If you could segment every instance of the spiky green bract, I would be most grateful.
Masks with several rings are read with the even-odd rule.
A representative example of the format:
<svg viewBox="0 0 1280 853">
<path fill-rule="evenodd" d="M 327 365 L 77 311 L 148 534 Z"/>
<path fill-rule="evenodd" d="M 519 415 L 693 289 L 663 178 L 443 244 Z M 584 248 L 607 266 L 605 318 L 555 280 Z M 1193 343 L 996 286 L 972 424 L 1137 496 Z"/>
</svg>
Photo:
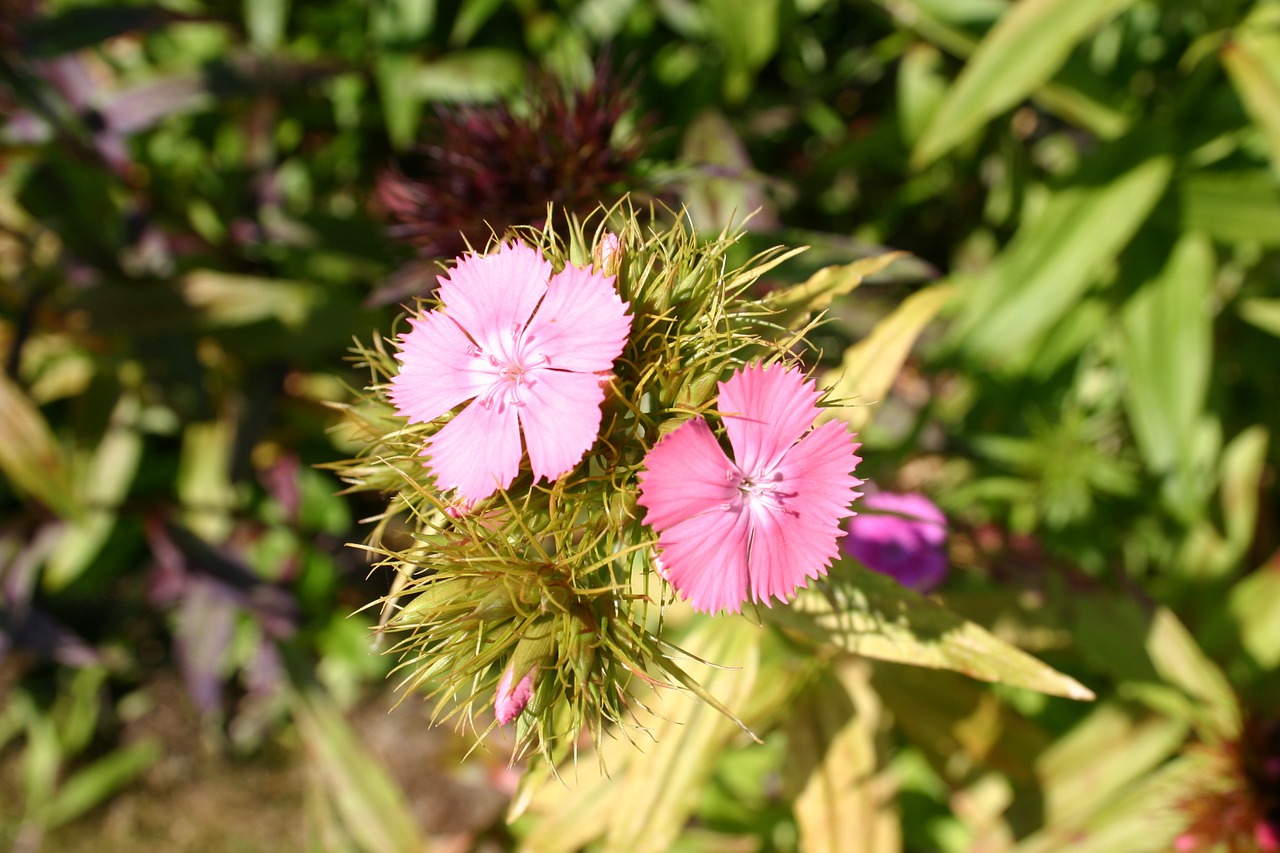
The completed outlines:
<svg viewBox="0 0 1280 853">
<path fill-rule="evenodd" d="M 772 324 L 770 311 L 745 295 L 751 284 L 793 253 L 776 249 L 731 270 L 726 259 L 738 235 L 728 231 L 709 241 L 700 240 L 681 216 L 644 215 L 620 205 L 587 223 L 574 220 L 566 236 L 525 227 L 503 235 L 539 249 L 558 271 L 566 264 L 603 265 L 632 313 L 631 333 L 608 381 L 599 438 L 578 466 L 552 483 L 535 485 L 526 461 L 512 485 L 460 513 L 439 490 L 419 457 L 424 441 L 452 417 L 409 427 L 386 400 L 386 386 L 396 369 L 391 340 L 357 347 L 357 359 L 371 371 L 370 387 L 347 410 L 358 457 L 334 466 L 353 489 L 383 492 L 391 496 L 366 548 L 398 578 L 384 604 L 382 631 L 392 639 L 405 689 L 434 697 L 437 716 L 481 730 L 503 672 L 533 674 L 533 694 L 516 723 L 517 755 L 536 750 L 556 762 L 587 732 L 598 738 L 611 725 L 628 725 L 636 680 L 678 686 L 729 713 L 675 663 L 682 653 L 662 638 L 662 608 L 671 593 L 652 570 L 652 533 L 641 525 L 636 503 L 641 462 L 659 437 L 710 406 L 718 381 L 749 360 L 789 361 L 803 334 Z"/>
</svg>

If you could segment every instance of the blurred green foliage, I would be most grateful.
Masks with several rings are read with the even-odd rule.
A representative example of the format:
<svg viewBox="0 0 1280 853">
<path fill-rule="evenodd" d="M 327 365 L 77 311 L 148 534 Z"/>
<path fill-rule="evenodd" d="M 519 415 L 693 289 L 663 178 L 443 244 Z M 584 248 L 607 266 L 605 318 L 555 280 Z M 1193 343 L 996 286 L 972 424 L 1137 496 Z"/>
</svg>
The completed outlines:
<svg viewBox="0 0 1280 853">
<path fill-rule="evenodd" d="M 608 849 L 741 849 L 889 850 L 1163 850 L 1181 833 L 1207 849 L 1264 849 L 1252 823 L 1226 825 L 1230 805 L 1260 820 L 1280 807 L 1239 755 L 1280 754 L 1276 736 L 1259 734 L 1280 709 L 1276 368 L 1280 352 L 1280 4 L 1270 0 L 410 0 L 93 2 L 0 0 L 0 519 L 1 838 L 35 850 L 43 835 L 103 804 L 159 760 L 157 741 L 125 735 L 160 677 L 177 673 L 210 741 L 246 753 L 302 743 L 317 779 L 307 799 L 315 843 L 330 849 L 415 849 L 429 833 L 341 717 L 390 667 L 366 642 L 374 614 L 348 615 L 387 590 L 342 543 L 362 538 L 356 520 L 379 512 L 313 466 L 351 453 L 327 403 L 366 381 L 343 363 L 352 338 L 392 329 L 396 310 L 370 298 L 420 258 L 392 238 L 373 198 L 378 177 L 431 140 L 438 110 L 515 99 L 533 66 L 585 86 L 602 52 L 635 76 L 635 121 L 651 115 L 632 178 L 648 194 L 682 204 L 709 233 L 757 208 L 745 251 L 782 242 L 813 247 L 781 275 L 801 281 L 818 265 L 849 263 L 886 245 L 914 255 L 830 308 L 818 360 L 859 404 L 866 474 L 886 488 L 928 491 L 952 518 L 952 578 L 941 594 L 950 607 L 1090 686 L 1101 698 L 1092 707 L 934 672 L 835 657 L 764 691 L 751 667 L 713 675 L 725 701 L 777 726 L 755 747 L 715 713 L 690 719 L 704 740 L 673 733 L 609 780 L 516 802 L 516 833 L 528 849 L 569 849 L 599 838 Z M 770 652 L 741 625 L 704 641 Z M 662 770 L 684 749 L 676 783 Z"/>
</svg>

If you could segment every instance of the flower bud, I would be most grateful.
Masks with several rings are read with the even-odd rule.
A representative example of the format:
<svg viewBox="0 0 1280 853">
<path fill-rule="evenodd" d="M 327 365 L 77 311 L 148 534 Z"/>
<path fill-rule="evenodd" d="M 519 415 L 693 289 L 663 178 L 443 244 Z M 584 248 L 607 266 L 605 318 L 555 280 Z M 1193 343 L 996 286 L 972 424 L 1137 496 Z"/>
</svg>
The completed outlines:
<svg viewBox="0 0 1280 853">
<path fill-rule="evenodd" d="M 617 275 L 620 266 L 622 257 L 622 249 L 618 234 L 607 231 L 593 249 L 593 262 L 597 270 L 607 275 Z"/>
<path fill-rule="evenodd" d="M 552 619 L 540 618 L 531 625 L 526 633 L 517 643 L 510 662 L 503 675 L 495 695 L 494 704 L 495 714 L 500 723 L 506 724 L 517 718 L 525 708 L 533 694 L 535 679 L 540 669 L 551 662 L 555 653 L 555 644 L 552 634 Z"/>
<path fill-rule="evenodd" d="M 495 715 L 500 723 L 505 725 L 513 721 L 524 709 L 528 702 L 533 690 L 533 673 L 529 672 L 522 677 L 519 682 L 512 686 L 514 678 L 514 666 L 509 666 L 505 672 L 496 692 L 494 703 Z"/>
</svg>

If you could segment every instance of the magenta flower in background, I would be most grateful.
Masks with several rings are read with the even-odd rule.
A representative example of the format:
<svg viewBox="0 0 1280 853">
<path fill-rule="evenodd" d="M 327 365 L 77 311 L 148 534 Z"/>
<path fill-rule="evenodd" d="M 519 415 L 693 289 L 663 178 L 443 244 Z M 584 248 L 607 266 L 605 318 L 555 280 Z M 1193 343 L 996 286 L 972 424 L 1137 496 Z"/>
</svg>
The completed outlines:
<svg viewBox="0 0 1280 853">
<path fill-rule="evenodd" d="M 614 278 L 568 265 L 558 274 L 537 250 L 513 242 L 490 255 L 462 257 L 448 276 L 439 277 L 440 308 L 409 320 L 412 329 L 399 340 L 401 371 L 392 381 L 389 395 L 398 412 L 414 423 L 432 422 L 462 404 L 468 403 L 429 440 L 423 452 L 441 490 L 455 489 L 464 509 L 512 483 L 519 469 L 524 441 L 534 478 L 553 481 L 576 466 L 598 437 L 604 393 L 602 378 L 622 351 L 631 321 L 614 287 Z"/>
<path fill-rule="evenodd" d="M 509 666 L 504 673 L 495 694 L 494 706 L 495 714 L 498 722 L 505 725 L 516 719 L 525 708 L 532 695 L 533 687 L 533 672 L 526 673 L 513 688 L 513 669 Z"/>
<path fill-rule="evenodd" d="M 658 532 L 659 568 L 665 578 L 698 612 L 739 611 L 748 599 L 771 607 L 771 597 L 784 601 L 811 578 L 825 574 L 828 563 L 839 554 L 837 540 L 844 534 L 839 522 L 848 515 L 861 481 L 854 477 L 857 444 L 842 423 L 833 421 L 813 429 L 819 393 L 798 368 L 747 366 L 719 385 L 718 404 L 734 459 L 728 458 L 703 417 L 693 418 L 659 441 L 648 453 L 640 477 L 639 504 L 646 509 L 645 523 Z"/>
<path fill-rule="evenodd" d="M 945 514 L 931 501 L 918 493 L 868 492 L 860 503 L 861 511 L 847 523 L 848 537 L 842 542 L 844 550 L 872 570 L 894 577 L 904 586 L 924 592 L 932 590 L 945 578 L 949 567 L 945 547 L 947 531 Z"/>
</svg>

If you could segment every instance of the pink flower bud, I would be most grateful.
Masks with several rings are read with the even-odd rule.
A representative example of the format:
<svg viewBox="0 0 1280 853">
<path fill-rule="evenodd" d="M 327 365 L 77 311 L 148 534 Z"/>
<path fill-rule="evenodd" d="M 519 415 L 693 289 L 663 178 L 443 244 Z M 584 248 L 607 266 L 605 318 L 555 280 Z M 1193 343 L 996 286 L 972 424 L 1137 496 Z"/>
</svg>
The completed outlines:
<svg viewBox="0 0 1280 853">
<path fill-rule="evenodd" d="M 500 724 L 507 724 L 516 719 L 524 709 L 532 696 L 533 686 L 533 674 L 529 671 L 512 689 L 513 669 L 509 667 L 505 672 L 496 692 L 494 703 L 495 714 Z"/>
<path fill-rule="evenodd" d="M 621 259 L 621 247 L 619 238 L 614 232 L 606 232 L 594 249 L 593 258 L 594 264 L 597 270 L 607 275 L 616 275 Z"/>
</svg>

